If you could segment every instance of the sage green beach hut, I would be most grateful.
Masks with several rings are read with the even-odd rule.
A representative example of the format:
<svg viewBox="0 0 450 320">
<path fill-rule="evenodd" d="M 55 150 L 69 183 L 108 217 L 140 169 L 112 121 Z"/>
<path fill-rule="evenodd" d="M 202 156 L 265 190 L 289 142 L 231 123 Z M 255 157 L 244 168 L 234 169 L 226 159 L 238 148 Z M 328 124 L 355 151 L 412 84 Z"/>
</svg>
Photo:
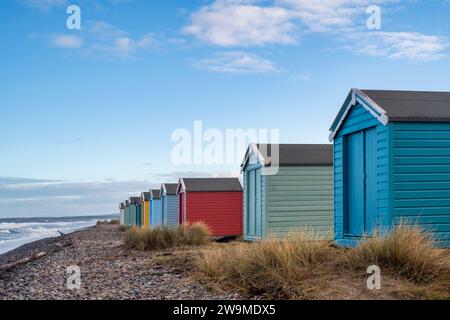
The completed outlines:
<svg viewBox="0 0 450 320">
<path fill-rule="evenodd" d="M 244 197 L 243 232 L 245 240 L 257 240 L 269 236 L 282 237 L 290 232 L 301 229 L 307 230 L 321 239 L 333 239 L 333 148 L 331 144 L 322 145 L 292 144 L 269 145 L 265 144 L 251 144 L 248 148 L 241 166 L 243 175 Z"/>
<path fill-rule="evenodd" d="M 131 197 L 129 198 L 130 206 L 130 212 L 129 210 L 130 218 L 130 225 L 135 226 L 139 226 L 138 215 L 139 217 L 140 203 L 140 197 Z"/>
<path fill-rule="evenodd" d="M 125 200 L 125 204 L 124 217 L 124 223 L 126 226 L 130 226 L 131 225 L 130 220 L 130 204 L 129 200 Z"/>
</svg>

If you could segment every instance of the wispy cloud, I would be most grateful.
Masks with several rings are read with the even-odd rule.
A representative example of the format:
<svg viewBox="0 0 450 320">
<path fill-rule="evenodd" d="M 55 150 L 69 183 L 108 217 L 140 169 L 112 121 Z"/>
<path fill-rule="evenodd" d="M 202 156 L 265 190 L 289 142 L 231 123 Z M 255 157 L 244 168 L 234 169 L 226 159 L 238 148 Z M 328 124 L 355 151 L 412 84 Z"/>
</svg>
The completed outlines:
<svg viewBox="0 0 450 320">
<path fill-rule="evenodd" d="M 199 68 L 214 72 L 234 74 L 255 74 L 272 73 L 277 71 L 275 64 L 271 61 L 260 57 L 256 55 L 240 51 L 230 51 L 228 52 L 221 52 L 214 57 L 200 60 L 196 62 L 195 66 Z"/>
<path fill-rule="evenodd" d="M 302 27 L 311 32 L 335 32 L 344 28 L 349 28 L 354 27 L 356 19 L 365 14 L 368 6 L 401 2 L 398 0 L 276 0 L 274 5 L 281 6 L 290 12 L 293 19 L 299 22 Z"/>
<path fill-rule="evenodd" d="M 39 179 L 24 178 L 18 177 L 0 177 L 0 188 L 5 187 L 3 186 L 8 186 L 12 185 L 29 183 L 31 184 L 48 183 L 63 182 L 59 180 Z"/>
<path fill-rule="evenodd" d="M 83 40 L 81 37 L 72 35 L 59 34 L 54 36 L 51 39 L 51 44 L 56 47 L 69 49 L 80 48 L 83 46 Z"/>
<path fill-rule="evenodd" d="M 117 212 L 117 206 L 119 202 L 130 196 L 139 194 L 143 191 L 148 189 L 151 184 L 147 181 L 113 181 L 91 182 L 79 182 L 43 180 L 16 178 L 0 178 L 0 216 L 5 217 L 77 215 L 110 213 Z"/>
<path fill-rule="evenodd" d="M 448 46 L 446 38 L 440 36 L 428 35 L 416 32 L 383 32 L 352 33 L 344 36 L 350 43 L 347 47 L 351 50 L 353 50 L 365 55 L 374 56 L 386 57 L 390 59 L 404 59 L 414 61 L 428 61 L 437 60 L 445 57 L 444 51 Z"/>
<path fill-rule="evenodd" d="M 239 176 L 239 171 L 233 172 L 222 172 L 216 173 L 192 171 L 183 172 L 149 173 L 146 178 L 139 181 L 118 181 L 111 179 L 95 182 L 81 182 L 61 181 L 48 179 L 35 179 L 8 177 L 0 177 L 0 218 L 10 217 L 78 215 L 97 214 L 107 214 L 117 212 L 119 203 L 131 196 L 137 196 L 151 188 L 159 188 L 162 182 L 177 183 L 180 177 L 220 177 Z"/>
<path fill-rule="evenodd" d="M 45 12 L 49 11 L 55 8 L 60 8 L 71 4 L 75 4 L 84 7 L 95 7 L 96 9 L 103 8 L 108 5 L 118 5 L 130 3 L 134 0 L 100 0 L 102 1 L 94 0 L 79 0 L 75 1 L 63 0 L 16 0 L 21 4 L 27 7 Z"/>
<path fill-rule="evenodd" d="M 365 12 L 368 5 L 395 2 L 395 0 L 276 0 L 269 1 L 255 0 L 216 0 L 212 4 L 202 7 L 191 15 L 191 23 L 182 29 L 186 34 L 190 34 L 203 41 L 214 45 L 225 46 L 248 46 L 274 44 L 297 44 L 300 31 L 323 32 L 334 32 L 338 29 L 351 27 L 354 23 L 354 19 Z"/>
<path fill-rule="evenodd" d="M 254 1 L 218 0 L 211 5 L 202 7 L 200 10 L 192 14 L 191 19 L 191 24 L 183 29 L 184 33 L 193 35 L 201 40 L 215 45 L 224 46 L 244 46 L 274 44 L 292 44 L 296 42 L 294 24 L 290 21 L 292 17 L 291 13 L 283 8 L 277 7 L 265 7 L 254 5 Z"/>
<path fill-rule="evenodd" d="M 157 40 L 155 36 L 151 33 L 147 33 L 136 37 L 131 36 L 128 32 L 102 21 L 88 22 L 78 36 L 61 34 L 53 36 L 50 41 L 53 46 L 69 50 L 76 49 L 78 53 L 87 56 L 91 56 L 109 59 L 115 58 L 128 59 L 134 58 L 141 52 L 156 46 Z"/>
<path fill-rule="evenodd" d="M 183 28 L 183 32 L 211 45 L 226 47 L 244 47 L 268 45 L 292 45 L 298 43 L 300 35 L 306 36 L 316 33 L 327 34 L 332 37 L 346 42 L 346 47 L 361 54 L 372 56 L 379 56 L 394 59 L 405 59 L 413 61 L 426 61 L 439 59 L 445 56 L 444 51 L 447 47 L 445 38 L 440 36 L 422 34 L 418 32 L 387 31 L 371 32 L 365 28 L 366 9 L 371 5 L 383 5 L 384 12 L 393 8 L 403 1 L 399 0 L 215 0 L 211 4 L 203 6 L 191 15 L 190 23 Z M 206 61 L 209 70 L 223 72 L 236 72 L 235 68 L 220 68 L 220 65 L 228 65 L 219 61 L 217 67 L 213 61 Z"/>
<path fill-rule="evenodd" d="M 67 0 L 19 0 L 20 3 L 26 6 L 37 9 L 43 11 L 48 11 L 56 7 L 61 7 L 68 4 Z"/>
</svg>

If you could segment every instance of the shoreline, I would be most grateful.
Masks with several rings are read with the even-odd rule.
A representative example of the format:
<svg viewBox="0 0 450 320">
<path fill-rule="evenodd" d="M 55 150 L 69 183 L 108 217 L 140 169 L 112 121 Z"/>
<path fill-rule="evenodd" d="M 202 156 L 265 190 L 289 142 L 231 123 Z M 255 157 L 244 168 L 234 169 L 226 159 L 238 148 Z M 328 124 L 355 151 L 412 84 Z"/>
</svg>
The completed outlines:
<svg viewBox="0 0 450 320">
<path fill-rule="evenodd" d="M 40 251 L 47 251 L 43 249 L 46 249 L 53 243 L 59 239 L 61 239 L 61 236 L 57 236 L 53 237 L 48 237 L 32 241 L 21 245 L 17 247 L 6 252 L 0 254 L 0 265 L 11 262 L 12 259 L 19 259 L 31 255 Z M 65 236 L 73 235 L 73 234 L 85 231 L 91 229 L 95 228 L 95 224 L 94 226 L 85 227 L 65 234 Z"/>
<path fill-rule="evenodd" d="M 26 244 L 0 256 L 0 266 L 13 263 L 14 267 L 4 270 L 0 269 L 0 300 L 222 300 L 239 299 L 238 294 L 227 292 L 212 292 L 193 278 L 190 264 L 185 262 L 196 248 L 177 250 L 143 252 L 126 248 L 123 241 L 123 234 L 116 225 L 97 225 L 67 234 L 63 237 L 51 237 Z M 67 270 L 74 266 L 79 267 L 81 274 L 81 287 L 73 291 L 67 285 L 70 275 Z M 17 265 L 14 263 L 34 255 L 38 257 Z M 37 255 L 44 251 L 45 255 Z"/>
</svg>

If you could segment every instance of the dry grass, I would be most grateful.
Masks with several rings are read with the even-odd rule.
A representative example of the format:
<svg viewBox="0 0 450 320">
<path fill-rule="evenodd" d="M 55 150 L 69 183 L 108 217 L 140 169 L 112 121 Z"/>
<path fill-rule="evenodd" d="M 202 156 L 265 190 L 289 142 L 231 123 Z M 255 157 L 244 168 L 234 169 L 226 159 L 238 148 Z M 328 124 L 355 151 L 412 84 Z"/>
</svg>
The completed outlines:
<svg viewBox="0 0 450 320">
<path fill-rule="evenodd" d="M 450 273 L 450 266 L 448 258 L 444 250 L 436 248 L 433 241 L 430 236 L 417 227 L 402 224 L 384 236 L 376 236 L 366 239 L 358 246 L 347 251 L 345 260 L 349 266 L 358 269 L 364 269 L 371 265 L 378 265 L 383 269 L 388 270 L 399 276 L 402 276 L 416 282 L 425 282 L 440 278 L 441 279 L 448 277 Z"/>
<path fill-rule="evenodd" d="M 118 227 L 119 231 L 124 232 L 128 230 L 129 228 L 129 227 L 125 225 L 121 225 Z"/>
<path fill-rule="evenodd" d="M 119 220 L 115 219 L 111 220 L 98 220 L 96 224 L 97 225 L 119 225 Z"/>
<path fill-rule="evenodd" d="M 132 227 L 125 232 L 125 243 L 129 248 L 133 248 L 145 251 L 162 249 L 186 245 L 196 246 L 205 244 L 210 241 L 210 232 L 207 226 L 202 223 L 195 223 L 191 225 L 182 225 L 174 227 L 170 226 L 160 226 L 150 229 L 145 229 L 137 227 Z"/>
<path fill-rule="evenodd" d="M 287 298 L 298 297 L 302 295 L 302 280 L 309 275 L 313 268 L 322 262 L 331 248 L 327 241 L 315 241 L 314 237 L 304 232 L 296 232 L 289 235 L 284 240 L 269 239 L 254 243 L 235 243 L 222 249 L 205 251 L 196 263 L 203 277 L 211 282 L 215 282 L 248 295 L 263 295 L 275 298 Z"/>
<path fill-rule="evenodd" d="M 450 299 L 450 250 L 442 250 L 435 248 L 432 240 L 418 228 L 402 225 L 384 237 L 377 237 L 368 238 L 357 247 L 350 249 L 338 248 L 325 241 L 314 241 L 315 237 L 302 231 L 291 234 L 284 240 L 271 239 L 253 243 L 239 243 L 235 242 L 221 245 L 217 244 L 204 248 L 194 260 L 197 279 L 216 290 L 237 292 L 248 298 L 283 299 Z M 366 268 L 374 263 L 382 268 L 382 290 L 369 290 L 366 286 Z"/>
</svg>

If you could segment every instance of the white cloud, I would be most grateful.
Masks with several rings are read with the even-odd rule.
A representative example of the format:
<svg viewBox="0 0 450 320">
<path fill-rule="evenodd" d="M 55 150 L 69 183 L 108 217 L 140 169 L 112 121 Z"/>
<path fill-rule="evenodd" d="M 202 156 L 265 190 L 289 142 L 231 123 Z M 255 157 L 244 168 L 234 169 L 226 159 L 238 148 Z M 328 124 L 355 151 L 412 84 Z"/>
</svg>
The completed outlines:
<svg viewBox="0 0 450 320">
<path fill-rule="evenodd" d="M 42 11 L 47 11 L 52 9 L 55 7 L 61 7 L 67 4 L 67 0 L 20 0 L 21 3 L 27 6 L 38 9 Z"/>
<path fill-rule="evenodd" d="M 276 72 L 277 70 L 273 62 L 255 55 L 239 51 L 231 51 L 218 54 L 215 57 L 201 60 L 196 63 L 196 66 L 209 71 L 221 73 L 238 74 L 246 74 L 255 73 L 259 74 Z"/>
<path fill-rule="evenodd" d="M 428 61 L 440 59 L 446 56 L 444 51 L 448 46 L 444 37 L 423 34 L 416 32 L 384 32 L 381 31 L 377 32 L 355 33 L 346 35 L 346 40 L 351 42 L 348 48 L 357 52 L 371 56 L 375 56 L 386 57 L 392 59 L 403 59 L 415 61 Z"/>
<path fill-rule="evenodd" d="M 198 38 L 203 41 L 216 45 L 223 46 L 243 46 L 273 44 L 292 44 L 296 42 L 295 31 L 295 25 L 291 22 L 292 16 L 288 11 L 280 7 L 265 7 L 254 5 L 254 1 L 218 0 L 209 6 L 205 6 L 191 16 L 191 24 L 183 29 L 186 34 L 190 34 Z"/>
<path fill-rule="evenodd" d="M 56 47 L 63 48 L 71 49 L 75 48 L 79 48 L 83 46 L 83 40 L 81 37 L 77 36 L 60 34 L 51 38 L 51 44 Z"/>
<path fill-rule="evenodd" d="M 79 32 L 82 36 L 59 34 L 51 37 L 50 43 L 56 47 L 68 49 L 81 49 L 79 52 L 84 55 L 97 56 L 108 59 L 111 58 L 134 58 L 139 51 L 146 50 L 156 44 L 157 40 L 155 36 L 151 33 L 144 34 L 137 37 L 132 37 L 125 31 L 115 27 L 105 22 L 88 22 L 86 28 Z"/>
<path fill-rule="evenodd" d="M 381 31 L 371 32 L 365 29 L 366 10 L 369 5 L 382 5 L 383 12 L 393 8 L 393 4 L 401 2 L 401 0 L 215 0 L 212 4 L 204 6 L 192 14 L 190 23 L 183 31 L 209 44 L 225 47 L 237 47 L 258 46 L 270 44 L 295 44 L 298 40 L 298 34 L 317 33 L 325 33 L 337 39 L 345 41 L 348 48 L 361 54 L 372 56 L 380 56 L 395 59 L 404 59 L 416 61 L 426 61 L 439 59 L 445 56 L 444 51 L 447 47 L 445 38 L 433 35 L 427 35 L 412 31 L 404 32 Z M 223 69 L 208 60 L 212 66 L 208 68 L 214 71 Z M 231 57 L 223 57 L 219 62 L 225 61 Z M 230 70 L 234 70 L 233 63 Z"/>
<path fill-rule="evenodd" d="M 148 33 L 136 38 L 131 37 L 127 32 L 104 22 L 94 22 L 87 28 L 92 37 L 91 42 L 92 43 L 88 50 L 89 53 L 94 55 L 99 54 L 123 58 L 130 58 L 134 57 L 136 53 L 142 50 L 146 50 L 156 43 L 156 38 L 152 33 Z"/>
<path fill-rule="evenodd" d="M 191 15 L 191 24 L 182 29 L 186 33 L 192 35 L 203 41 L 214 45 L 225 46 L 245 46 L 275 44 L 296 44 L 301 29 L 306 31 L 319 32 L 336 31 L 336 29 L 353 27 L 355 18 L 364 13 L 368 5 L 396 2 L 396 0 L 273 0 L 269 1 L 257 0 L 216 0 L 210 5 L 204 6 Z"/>
<path fill-rule="evenodd" d="M 96 53 L 106 54 L 117 57 L 126 58 L 131 58 L 140 50 L 145 50 L 149 48 L 155 40 L 153 34 L 146 34 L 137 39 L 133 39 L 129 37 L 121 37 L 113 39 L 111 42 L 107 43 L 93 44 L 90 49 L 93 53 L 98 54 Z"/>
<path fill-rule="evenodd" d="M 356 18 L 365 13 L 368 6 L 397 2 L 397 0 L 276 0 L 276 4 L 285 8 L 291 12 L 292 16 L 299 20 L 300 23 L 310 31 L 315 32 L 329 32 L 336 31 L 336 29 L 347 28 L 354 26 L 354 22 Z"/>
</svg>

